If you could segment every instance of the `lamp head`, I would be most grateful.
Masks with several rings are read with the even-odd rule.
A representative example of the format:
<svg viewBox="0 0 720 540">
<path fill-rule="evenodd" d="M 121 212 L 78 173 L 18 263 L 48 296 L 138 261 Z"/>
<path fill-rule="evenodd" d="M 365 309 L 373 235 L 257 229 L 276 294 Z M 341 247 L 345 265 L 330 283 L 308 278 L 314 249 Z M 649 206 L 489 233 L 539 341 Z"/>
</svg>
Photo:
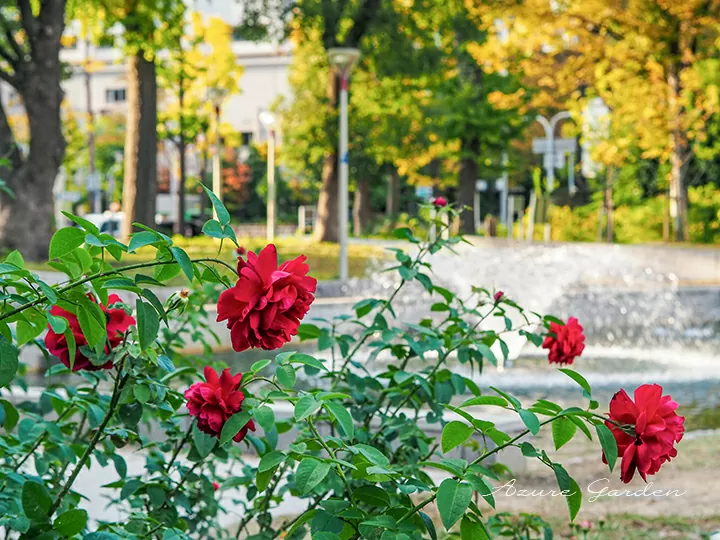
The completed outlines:
<svg viewBox="0 0 720 540">
<path fill-rule="evenodd" d="M 219 108 L 224 100 L 228 93 L 227 89 L 215 87 L 210 87 L 207 91 L 206 95 L 208 100 L 213 104 L 215 108 Z"/>
<path fill-rule="evenodd" d="M 330 48 L 327 52 L 330 65 L 338 69 L 343 76 L 347 76 L 360 57 L 360 53 L 359 49 L 353 48 L 344 48 L 341 47 L 337 48 Z"/>
<path fill-rule="evenodd" d="M 276 121 L 276 117 L 272 112 L 268 111 L 262 111 L 259 115 L 259 120 L 262 125 L 268 130 L 272 129 Z"/>
</svg>

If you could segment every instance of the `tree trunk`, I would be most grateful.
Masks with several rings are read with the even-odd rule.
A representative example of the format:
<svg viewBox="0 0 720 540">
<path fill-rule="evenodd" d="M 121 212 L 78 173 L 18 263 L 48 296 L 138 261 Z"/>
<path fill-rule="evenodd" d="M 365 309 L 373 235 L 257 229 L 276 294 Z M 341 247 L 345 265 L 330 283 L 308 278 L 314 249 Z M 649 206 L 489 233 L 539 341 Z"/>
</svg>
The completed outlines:
<svg viewBox="0 0 720 540">
<path fill-rule="evenodd" d="M 613 193 L 614 169 L 612 166 L 607 169 L 606 190 L 605 194 L 607 217 L 606 239 L 608 243 L 612 243 L 614 238 L 614 210 Z"/>
<path fill-rule="evenodd" d="M 8 159 L 10 167 L 0 170 L 0 176 L 14 193 L 14 198 L 0 191 L 0 249 L 5 250 L 19 249 L 27 261 L 45 261 L 48 255 L 47 249 L 53 232 L 53 186 L 63 159 L 66 145 L 61 128 L 61 103 L 64 95 L 60 85 L 61 67 L 59 59 L 60 39 L 64 26 L 64 2 L 43 3 L 41 18 L 42 29 L 34 37 L 31 59 L 17 89 L 23 99 L 27 115 L 30 135 L 29 152 L 25 162 L 17 146 L 3 108 L 0 103 L 0 155 Z"/>
<path fill-rule="evenodd" d="M 687 238 L 687 232 L 684 225 L 687 212 L 687 191 L 684 181 L 685 173 L 689 159 L 689 145 L 682 124 L 683 107 L 680 101 L 682 90 L 682 83 L 680 73 L 681 67 L 679 60 L 671 65 L 668 71 L 668 103 L 670 131 L 670 146 L 671 150 L 670 161 L 671 166 L 670 179 L 670 213 L 673 221 L 675 241 L 681 241 Z"/>
<path fill-rule="evenodd" d="M 322 187 L 319 195 L 314 233 L 314 240 L 322 242 L 339 242 L 338 206 L 339 202 L 338 192 L 339 186 L 338 171 L 338 141 L 337 132 L 331 137 L 334 142 L 332 150 L 326 154 L 322 172 Z M 337 111 L 340 79 L 331 69 L 328 85 L 328 91 L 329 105 Z"/>
<path fill-rule="evenodd" d="M 157 106 L 155 64 L 145 59 L 143 52 L 139 51 L 136 55 L 128 58 L 127 71 L 127 115 L 123 194 L 123 211 L 125 215 L 122 231 L 122 237 L 126 242 L 132 232 L 132 223 L 136 221 L 150 226 L 154 225 L 157 174 L 156 165 L 157 138 L 156 134 Z"/>
<path fill-rule="evenodd" d="M 463 140 L 462 145 L 463 157 L 460 163 L 460 172 L 458 192 L 458 202 L 461 208 L 465 208 L 460 215 L 460 234 L 476 234 L 474 219 L 475 207 L 474 209 L 475 198 L 476 182 L 478 178 L 478 169 L 477 160 L 479 152 L 479 141 L 476 137 L 470 140 Z"/>
<path fill-rule="evenodd" d="M 390 220 L 393 225 L 397 216 L 400 196 L 400 178 L 397 170 L 393 167 L 388 179 L 388 185 L 386 203 L 386 217 Z"/>
<path fill-rule="evenodd" d="M 178 147 L 179 157 L 179 177 L 177 185 L 176 202 L 176 217 L 173 229 L 174 234 L 185 235 L 185 191 L 186 173 L 185 152 L 186 146 L 183 122 L 184 90 L 184 82 L 182 72 L 179 79 L 179 86 L 178 97 L 180 114 L 179 121 Z"/>
<path fill-rule="evenodd" d="M 371 217 L 370 195 L 369 182 L 366 178 L 364 179 L 358 179 L 356 190 L 354 196 L 353 212 L 354 236 L 362 236 L 365 231 L 367 231 Z"/>
</svg>

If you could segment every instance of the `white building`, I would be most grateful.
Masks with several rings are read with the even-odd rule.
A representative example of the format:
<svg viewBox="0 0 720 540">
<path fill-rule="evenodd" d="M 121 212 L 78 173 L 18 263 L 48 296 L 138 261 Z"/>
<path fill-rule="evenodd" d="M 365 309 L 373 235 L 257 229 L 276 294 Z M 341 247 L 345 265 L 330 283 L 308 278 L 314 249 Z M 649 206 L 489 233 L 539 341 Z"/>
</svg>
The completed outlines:
<svg viewBox="0 0 720 540">
<path fill-rule="evenodd" d="M 232 46 L 240 65 L 245 68 L 239 82 L 241 93 L 227 98 L 223 105 L 222 119 L 244 135 L 243 141 L 264 139 L 265 135 L 257 115 L 267 109 L 280 97 L 289 96 L 288 70 L 292 55 L 292 46 L 288 43 L 278 44 L 235 41 Z M 61 60 L 76 68 L 68 80 L 62 83 L 72 110 L 82 115 L 87 112 L 86 78 L 80 66 L 87 58 L 92 59 L 94 69 L 90 77 L 90 94 L 92 111 L 98 115 L 124 112 L 126 100 L 126 76 L 122 49 L 110 41 L 97 46 L 78 41 L 61 51 Z M 235 0 L 194 0 L 192 9 L 201 13 L 206 17 L 218 16 L 234 27 L 239 23 L 241 13 Z M 70 25 L 65 35 L 72 35 L 74 28 Z M 117 34 L 121 35 L 122 29 L 118 28 Z"/>
</svg>

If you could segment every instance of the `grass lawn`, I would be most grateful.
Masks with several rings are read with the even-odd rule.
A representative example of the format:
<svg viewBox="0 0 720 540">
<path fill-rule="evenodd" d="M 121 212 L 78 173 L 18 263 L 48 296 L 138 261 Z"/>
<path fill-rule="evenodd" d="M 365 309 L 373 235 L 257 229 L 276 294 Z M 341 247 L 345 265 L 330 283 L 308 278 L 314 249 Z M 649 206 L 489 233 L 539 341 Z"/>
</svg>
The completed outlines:
<svg viewBox="0 0 720 540">
<path fill-rule="evenodd" d="M 713 517 L 692 517 L 666 516 L 650 517 L 633 514 L 611 514 L 605 518 L 589 521 L 589 528 L 571 530 L 566 520 L 554 519 L 549 519 L 557 538 L 575 538 L 579 540 L 656 540 L 668 538 L 688 540 L 693 539 L 706 539 L 715 531 L 720 530 L 720 515 Z"/>
<path fill-rule="evenodd" d="M 276 239 L 275 244 L 278 250 L 280 261 L 286 261 L 303 254 L 307 256 L 311 275 L 321 281 L 338 279 L 338 267 L 339 245 L 330 243 L 318 243 L 306 238 L 285 237 Z M 235 245 L 230 242 L 223 242 L 222 250 L 218 255 L 219 241 L 206 237 L 186 238 L 177 235 L 173 240 L 174 244 L 184 249 L 192 259 L 210 257 L 232 262 L 237 258 Z M 349 277 L 365 277 L 375 262 L 388 256 L 380 246 L 349 244 Z M 124 266 L 152 260 L 155 255 L 155 248 L 145 247 L 132 254 L 126 254 L 117 266 Z M 238 238 L 238 243 L 248 251 L 258 252 L 267 244 L 264 238 Z M 176 277 L 167 284 L 176 287 L 185 282 L 185 277 Z M 45 265 L 34 265 L 29 262 L 28 267 L 38 270 L 53 270 Z M 149 273 L 146 269 L 143 273 Z"/>
</svg>

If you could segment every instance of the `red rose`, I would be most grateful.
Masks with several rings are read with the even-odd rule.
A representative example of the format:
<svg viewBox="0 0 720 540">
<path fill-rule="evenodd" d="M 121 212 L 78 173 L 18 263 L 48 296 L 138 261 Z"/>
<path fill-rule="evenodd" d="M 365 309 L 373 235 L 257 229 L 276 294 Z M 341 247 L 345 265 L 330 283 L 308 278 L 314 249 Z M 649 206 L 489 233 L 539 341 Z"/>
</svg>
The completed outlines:
<svg viewBox="0 0 720 540">
<path fill-rule="evenodd" d="M 549 349 L 549 363 L 572 364 L 575 357 L 580 356 L 585 347 L 583 329 L 576 318 L 572 317 L 564 325 L 553 322 L 550 325 L 550 329 L 551 335 L 548 335 L 542 345 L 542 348 Z"/>
<path fill-rule="evenodd" d="M 504 292 L 502 291 L 497 291 L 494 295 L 493 297 L 495 302 L 496 303 L 500 302 L 504 295 Z"/>
<path fill-rule="evenodd" d="M 212 484 L 214 491 L 216 491 L 218 490 L 220 486 L 219 483 L 215 482 L 212 482 Z"/>
<path fill-rule="evenodd" d="M 82 369 L 90 371 L 95 371 L 103 369 L 111 369 L 113 365 L 112 360 L 100 366 L 93 365 L 81 352 L 79 347 L 87 345 L 87 341 L 81 330 L 78 319 L 76 315 L 57 306 L 53 306 L 49 312 L 53 315 L 65 318 L 75 338 L 76 348 L 73 371 L 78 371 Z M 104 304 L 100 304 L 100 308 L 106 315 L 106 327 L 108 338 L 104 353 L 109 354 L 113 348 L 122 342 L 129 327 L 136 324 L 135 319 L 126 313 L 123 308 L 107 308 Z M 58 357 L 66 367 L 70 367 L 69 348 L 64 334 L 55 333 L 49 325 L 45 340 L 45 344 L 50 353 Z M 108 306 L 122 302 L 121 298 L 114 293 L 108 296 Z M 97 302 L 94 296 L 88 295 L 89 300 Z"/>
<path fill-rule="evenodd" d="M 241 411 L 244 395 L 240 388 L 242 374 L 231 375 L 229 369 L 225 369 L 220 377 L 212 367 L 206 366 L 204 372 L 206 381 L 194 383 L 185 391 L 184 396 L 187 400 L 187 407 L 191 416 L 196 416 L 198 428 L 205 433 L 218 438 L 226 421 L 235 414 Z M 250 420 L 234 437 L 235 442 L 241 442 L 249 430 L 255 431 L 254 421 Z"/>
<path fill-rule="evenodd" d="M 662 397 L 662 387 L 656 384 L 643 384 L 634 391 L 634 402 L 623 389 L 614 395 L 610 403 L 609 419 L 627 427 L 621 428 L 614 423 L 606 421 L 607 426 L 615 437 L 618 448 L 618 455 L 622 458 L 621 479 L 624 483 L 630 483 L 636 468 L 643 480 L 647 481 L 646 475 L 652 475 L 658 472 L 662 464 L 678 455 L 673 445 L 682 439 L 684 432 L 684 418 L 676 414 L 678 404 L 668 395 Z M 607 461 L 603 453 L 603 461 Z"/>
<path fill-rule="evenodd" d="M 234 350 L 239 352 L 251 348 L 261 348 L 267 350 L 275 350 L 291 340 L 297 333 L 300 322 L 308 311 L 313 301 L 317 280 L 307 275 L 309 268 L 305 263 L 306 257 L 302 255 L 291 261 L 283 263 L 279 268 L 276 247 L 270 243 L 257 255 L 253 252 L 249 252 L 247 261 L 238 259 L 238 272 L 239 278 L 236 285 L 221 294 L 217 305 L 218 313 L 217 322 L 227 320 L 227 327 L 231 329 L 231 340 Z"/>
<path fill-rule="evenodd" d="M 434 198 L 433 202 L 434 206 L 439 208 L 448 206 L 448 202 L 446 198 L 441 196 L 439 196 Z"/>
</svg>

